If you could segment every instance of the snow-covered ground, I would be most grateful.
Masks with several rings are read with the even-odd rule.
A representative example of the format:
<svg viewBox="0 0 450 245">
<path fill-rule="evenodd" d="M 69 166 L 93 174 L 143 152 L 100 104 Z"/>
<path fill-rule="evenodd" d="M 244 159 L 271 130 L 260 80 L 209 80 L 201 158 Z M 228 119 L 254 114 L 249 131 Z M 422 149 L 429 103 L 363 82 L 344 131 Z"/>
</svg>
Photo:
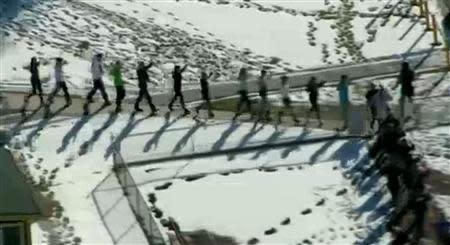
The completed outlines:
<svg viewBox="0 0 450 245">
<path fill-rule="evenodd" d="M 80 119 L 58 118 L 52 123 L 37 122 L 37 126 L 22 130 L 11 142 L 9 147 L 15 152 L 22 155 L 35 181 L 48 178 L 49 173 L 55 173 L 48 185 L 49 189 L 42 193 L 58 201 L 63 211 L 49 220 L 40 221 L 33 225 L 34 243 L 45 244 L 50 240 L 63 241 L 76 239 L 85 244 L 111 244 L 119 235 L 122 242 L 136 243 L 145 239 L 116 183 L 106 183 L 116 188 L 101 187 L 98 191 L 95 186 L 111 181 L 109 177 L 112 158 L 107 154 L 112 147 L 119 147 L 127 160 L 142 160 L 164 154 L 173 155 L 190 153 L 194 150 L 201 151 L 248 146 L 263 142 L 280 142 L 294 139 L 298 140 L 330 135 L 328 131 L 317 130 L 303 131 L 299 128 L 279 128 L 277 132 L 273 127 L 259 127 L 252 130 L 252 124 L 243 123 L 236 126 L 229 122 L 214 121 L 200 127 L 193 120 L 180 119 L 148 118 L 138 115 L 134 117 L 125 114 L 116 116 L 106 114 L 96 116 L 86 123 Z M 181 160 L 164 164 L 155 164 L 132 168 L 131 171 L 145 196 L 157 183 L 144 183 L 145 181 L 171 179 L 177 176 L 223 171 L 240 172 L 244 169 L 252 169 L 264 166 L 266 172 L 250 170 L 238 175 L 231 174 L 229 183 L 222 175 L 211 175 L 190 185 L 184 185 L 182 180 L 173 180 L 173 187 L 156 195 L 169 207 L 161 207 L 179 220 L 185 216 L 177 217 L 184 209 L 176 210 L 170 198 L 171 191 L 187 190 L 184 195 L 208 196 L 212 195 L 210 187 L 219 188 L 215 195 L 232 198 L 241 198 L 239 205 L 222 203 L 231 211 L 248 212 L 248 215 L 257 215 L 260 209 L 248 210 L 253 205 L 258 206 L 259 202 L 274 195 L 281 195 L 278 190 L 286 190 L 284 198 L 294 198 L 284 207 L 278 197 L 271 199 L 275 202 L 264 206 L 281 204 L 259 220 L 255 217 L 251 224 L 257 221 L 258 226 L 252 226 L 238 234 L 233 233 L 238 227 L 222 230 L 244 242 L 254 236 L 261 240 L 266 239 L 293 241 L 300 238 L 319 239 L 319 232 L 326 232 L 324 239 L 334 239 L 338 241 L 360 241 L 370 236 L 371 227 L 382 223 L 385 210 L 374 211 L 388 201 L 379 196 L 380 186 L 374 182 L 362 183 L 363 188 L 356 191 L 342 173 L 350 171 L 354 165 L 360 165 L 364 162 L 365 151 L 363 142 L 345 141 L 333 141 L 315 144 L 249 152 L 245 154 L 232 154 L 188 162 Z M 215 212 L 219 203 L 217 198 L 209 196 L 217 201 L 208 212 L 198 213 L 199 219 L 207 214 L 216 215 L 211 227 L 204 227 L 214 231 L 230 224 L 227 215 L 220 217 L 220 212 Z M 266 226 L 276 226 L 286 215 L 290 215 L 291 223 L 284 231 L 280 227 L 278 235 L 271 237 L 262 235 Z M 182 223 L 182 229 L 194 229 L 202 225 L 189 218 L 194 217 L 194 213 L 187 213 L 186 223 Z M 301 235 L 294 237 L 290 235 L 298 224 L 308 227 Z M 325 198 L 325 205 L 319 208 L 312 205 L 321 198 Z M 202 199 L 188 199 L 189 203 L 183 208 L 203 206 L 191 206 Z M 340 224 L 331 230 L 329 223 L 324 221 L 329 218 Z M 299 212 L 310 207 L 313 212 L 309 215 L 301 216 Z M 265 192 L 254 193 L 268 184 L 274 185 Z M 292 171 L 280 168 L 279 165 L 295 165 Z M 347 194 L 336 196 L 336 192 L 347 188 Z M 98 214 L 93 195 L 103 211 Z M 313 228 L 317 219 L 322 220 L 321 225 Z M 109 236 L 106 227 L 114 232 L 115 236 Z M 248 187 L 235 189 L 235 184 Z M 298 170 L 297 165 L 302 165 L 304 169 Z M 358 214 L 362 217 L 353 220 Z"/>
<path fill-rule="evenodd" d="M 413 8 L 409 13 L 409 4 L 396 1 L 387 4 L 382 1 L 349 1 L 345 5 L 340 1 L 304 1 L 300 2 L 286 1 L 258 1 L 254 2 L 238 1 L 214 1 L 210 4 L 204 1 L 87 1 L 36 1 L 22 10 L 12 19 L 2 18 L 2 42 L 1 47 L 2 71 L 1 86 L 28 85 L 29 73 L 22 69 L 33 54 L 47 61 L 41 73 L 45 81 L 52 81 L 51 70 L 54 56 L 62 56 L 68 60 L 66 71 L 72 87 L 85 88 L 90 80 L 89 69 L 90 56 L 97 51 L 105 51 L 108 64 L 118 59 L 124 61 L 127 83 L 136 84 L 134 68 L 138 60 L 154 60 L 157 66 L 151 69 L 151 77 L 160 84 L 156 90 L 162 90 L 171 86 L 170 72 L 174 64 L 190 64 L 185 78 L 189 84 L 197 86 L 198 69 L 203 68 L 219 71 L 214 81 L 228 81 L 234 77 L 241 65 L 245 64 L 256 71 L 264 65 L 276 72 L 354 61 L 358 62 L 370 58 L 395 55 L 430 48 L 431 34 L 424 33 L 423 20 L 417 20 L 417 9 Z"/>
</svg>

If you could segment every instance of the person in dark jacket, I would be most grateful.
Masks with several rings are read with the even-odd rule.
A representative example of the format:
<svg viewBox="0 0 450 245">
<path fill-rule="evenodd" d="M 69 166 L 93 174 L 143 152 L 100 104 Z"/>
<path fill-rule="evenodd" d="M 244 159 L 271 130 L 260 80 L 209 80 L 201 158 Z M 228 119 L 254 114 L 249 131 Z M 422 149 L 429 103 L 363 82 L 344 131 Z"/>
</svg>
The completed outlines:
<svg viewBox="0 0 450 245">
<path fill-rule="evenodd" d="M 236 112 L 232 120 L 236 120 L 242 113 L 242 108 L 245 104 L 246 106 L 248 111 L 252 114 L 252 109 L 251 102 L 248 96 L 248 86 L 247 82 L 248 78 L 248 73 L 246 68 L 242 67 L 239 72 L 238 78 L 237 79 L 239 83 L 238 93 L 240 98 L 237 107 Z"/>
<path fill-rule="evenodd" d="M 366 103 L 369 109 L 371 116 L 370 125 L 370 127 L 373 131 L 375 124 L 375 123 L 377 120 L 377 110 L 372 100 L 374 97 L 378 92 L 378 90 L 375 84 L 371 82 L 369 85 L 369 88 L 365 95 L 366 99 Z"/>
<path fill-rule="evenodd" d="M 318 124 L 320 128 L 323 124 L 322 119 L 321 121 L 320 108 L 318 102 L 319 92 L 319 88 L 323 86 L 325 82 L 325 81 L 318 83 L 316 77 L 312 76 L 307 85 L 306 91 L 309 93 L 309 100 L 311 104 L 311 109 L 307 112 L 305 125 L 308 125 L 309 119 L 311 112 L 316 112 L 317 120 L 318 118 Z"/>
<path fill-rule="evenodd" d="M 177 98 L 180 98 L 180 102 L 182 107 L 184 111 L 184 115 L 190 114 L 190 113 L 185 106 L 184 98 L 182 92 L 182 80 L 183 78 L 182 73 L 186 70 L 187 66 L 186 64 L 182 69 L 180 66 L 176 65 L 172 74 L 172 77 L 174 82 L 173 86 L 174 92 L 174 96 L 168 106 L 169 110 L 172 111 L 173 109 L 173 104 Z"/>
<path fill-rule="evenodd" d="M 215 117 L 214 116 L 214 112 L 213 114 L 210 101 L 209 87 L 209 83 L 208 80 L 213 74 L 211 71 L 208 75 L 205 71 L 202 71 L 201 74 L 200 80 L 201 92 L 203 101 L 200 105 L 196 107 L 196 116 L 194 117 L 197 117 L 201 108 L 202 108 L 206 105 L 208 112 L 208 116 L 211 118 Z"/>
<path fill-rule="evenodd" d="M 400 73 L 397 84 L 396 83 L 395 88 L 399 85 L 401 85 L 401 95 L 399 103 L 400 107 L 400 119 L 402 122 L 406 121 L 411 118 L 409 117 L 405 118 L 405 100 L 408 99 L 409 103 L 413 103 L 414 89 L 413 84 L 412 84 L 415 78 L 415 74 L 413 70 L 410 69 L 409 63 L 405 61 L 406 62 L 402 62 L 402 65 Z"/>
<path fill-rule="evenodd" d="M 140 62 L 139 61 L 137 71 L 136 69 L 138 80 L 139 94 L 134 105 L 134 109 L 138 112 L 142 112 L 143 111 L 139 106 L 139 104 L 144 97 L 147 100 L 149 105 L 151 109 L 151 115 L 155 115 L 158 111 L 152 101 L 152 99 L 147 89 L 147 83 L 151 82 L 149 78 L 148 73 L 148 69 L 153 66 L 153 62 L 151 62 L 147 65 L 144 64 L 144 62 Z M 157 85 L 154 81 L 153 84 Z"/>
<path fill-rule="evenodd" d="M 31 60 L 29 69 L 31 74 L 30 82 L 31 82 L 32 89 L 30 93 L 25 98 L 25 102 L 27 103 L 30 98 L 35 95 L 38 95 L 40 100 L 41 104 L 43 103 L 43 96 L 42 87 L 39 75 L 39 67 L 40 63 L 38 62 L 36 57 L 32 57 Z"/>
</svg>

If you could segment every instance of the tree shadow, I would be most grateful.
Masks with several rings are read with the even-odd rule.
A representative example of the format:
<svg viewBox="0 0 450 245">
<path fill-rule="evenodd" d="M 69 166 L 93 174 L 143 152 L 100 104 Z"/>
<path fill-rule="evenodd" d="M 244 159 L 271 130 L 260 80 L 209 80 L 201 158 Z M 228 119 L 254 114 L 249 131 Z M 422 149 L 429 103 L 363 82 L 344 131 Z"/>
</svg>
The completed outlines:
<svg viewBox="0 0 450 245">
<path fill-rule="evenodd" d="M 78 120 L 76 122 L 63 138 L 62 141 L 61 145 L 57 150 L 58 154 L 62 152 L 67 148 L 70 143 L 70 141 L 74 141 L 76 138 L 79 132 L 87 122 L 92 119 L 95 115 L 99 114 L 102 110 L 106 108 L 106 106 L 101 106 L 101 107 L 97 109 L 97 110 L 90 114 L 85 116 L 84 115 Z"/>
<path fill-rule="evenodd" d="M 204 123 L 202 123 L 198 121 L 196 121 L 194 126 L 189 129 L 185 135 L 179 140 L 172 151 L 172 154 L 179 152 L 186 144 L 191 137 L 200 127 L 204 126 Z"/>
<path fill-rule="evenodd" d="M 227 129 L 222 133 L 220 138 L 214 143 L 211 149 L 213 151 L 217 151 L 221 149 L 225 143 L 228 137 L 241 126 L 241 123 L 240 123 L 236 121 L 232 121 Z"/>
<path fill-rule="evenodd" d="M 296 150 L 300 149 L 301 146 L 299 144 L 295 144 L 289 147 L 285 148 L 285 150 L 281 152 L 281 156 L 283 159 L 287 158 L 290 154 L 291 153 Z M 297 142 L 299 142 L 305 139 L 305 137 L 309 135 L 311 131 L 304 129 L 302 133 L 294 140 Z"/>
<path fill-rule="evenodd" d="M 429 90 L 425 92 L 426 94 L 425 96 L 427 97 L 432 93 L 434 89 L 442 83 L 442 81 L 444 81 L 447 76 L 449 72 L 448 70 L 444 72 L 443 73 L 442 75 L 437 81 L 433 82 L 432 87 L 428 89 Z"/>
<path fill-rule="evenodd" d="M 251 138 L 257 134 L 264 128 L 264 124 L 260 124 L 262 125 L 258 127 L 256 127 L 256 123 L 251 129 L 241 140 L 236 148 L 239 149 L 246 145 L 250 140 Z M 227 158 L 228 158 L 228 161 L 234 160 L 237 153 L 230 153 Z"/>
<path fill-rule="evenodd" d="M 285 130 L 281 130 L 279 131 L 277 130 L 273 132 L 270 137 L 266 140 L 266 144 L 270 144 L 275 142 L 287 131 Z M 256 160 L 257 159 L 263 154 L 269 150 L 271 149 L 269 148 L 265 147 L 260 149 L 251 157 L 252 160 Z"/>
<path fill-rule="evenodd" d="M 90 139 L 89 139 L 80 145 L 79 152 L 79 154 L 80 156 L 85 154 L 86 153 L 87 153 L 88 148 L 92 148 L 95 142 L 97 142 L 100 137 L 103 133 L 109 127 L 117 120 L 118 116 L 118 114 L 116 113 L 110 113 L 107 119 L 101 127 L 94 131 L 94 132 Z"/>
<path fill-rule="evenodd" d="M 164 116 L 165 119 L 164 124 L 164 125 L 160 127 L 160 128 L 153 136 L 145 145 L 143 151 L 144 152 L 148 152 L 154 145 L 155 149 L 158 145 L 159 141 L 161 137 L 168 128 L 174 124 L 180 119 L 184 116 L 179 116 L 174 119 L 175 120 L 170 121 L 170 112 L 167 112 Z"/>
<path fill-rule="evenodd" d="M 131 132 L 137 125 L 146 119 L 150 117 L 148 116 L 147 116 L 137 120 L 135 120 L 136 113 L 131 113 L 128 120 L 127 124 L 125 126 L 121 131 L 115 138 L 113 142 L 107 147 L 103 158 L 107 159 L 111 156 L 114 151 L 115 150 L 120 151 L 121 143 Z"/>
<path fill-rule="evenodd" d="M 50 112 L 46 115 L 45 115 L 43 119 L 41 119 L 37 125 L 36 125 L 34 130 L 30 132 L 27 136 L 26 141 L 29 146 L 31 146 L 32 140 L 34 137 L 38 135 L 40 131 L 44 129 L 44 128 L 51 120 L 53 118 L 58 115 L 68 107 L 67 105 L 63 105 L 55 111 L 54 112 Z"/>
<path fill-rule="evenodd" d="M 405 53 L 405 55 L 407 55 L 411 53 L 411 52 L 416 46 L 423 38 L 426 34 L 427 32 L 425 29 L 422 33 L 415 41 L 411 46 Z"/>
</svg>

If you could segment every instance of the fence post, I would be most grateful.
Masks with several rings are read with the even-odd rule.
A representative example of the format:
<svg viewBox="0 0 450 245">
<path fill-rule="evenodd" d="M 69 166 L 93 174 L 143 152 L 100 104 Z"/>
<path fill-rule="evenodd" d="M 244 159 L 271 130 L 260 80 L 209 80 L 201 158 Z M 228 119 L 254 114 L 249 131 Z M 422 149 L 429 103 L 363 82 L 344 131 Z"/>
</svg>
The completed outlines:
<svg viewBox="0 0 450 245">
<path fill-rule="evenodd" d="M 438 28 L 435 15 L 436 14 L 432 14 L 431 17 L 432 17 L 433 33 L 433 40 L 434 40 L 432 44 L 434 46 L 438 46 L 442 44 L 438 41 L 438 35 L 437 33 L 439 28 Z"/>
<path fill-rule="evenodd" d="M 424 11 L 423 4 L 423 0 L 419 0 L 419 4 L 418 2 L 419 8 L 419 17 L 422 17 L 420 18 L 424 17 Z"/>
<path fill-rule="evenodd" d="M 430 31 L 432 30 L 430 24 L 429 15 L 429 11 L 428 0 L 425 0 L 424 4 L 425 6 L 425 11 L 426 27 L 426 31 Z"/>
</svg>

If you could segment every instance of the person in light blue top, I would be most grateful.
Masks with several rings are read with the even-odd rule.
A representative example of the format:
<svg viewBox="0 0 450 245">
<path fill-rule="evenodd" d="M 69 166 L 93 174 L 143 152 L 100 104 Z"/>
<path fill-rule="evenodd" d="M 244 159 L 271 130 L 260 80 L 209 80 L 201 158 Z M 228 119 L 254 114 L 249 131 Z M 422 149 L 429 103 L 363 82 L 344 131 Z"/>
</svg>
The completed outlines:
<svg viewBox="0 0 450 245">
<path fill-rule="evenodd" d="M 337 89 L 339 93 L 339 100 L 341 108 L 342 116 L 344 124 L 343 125 L 342 130 L 346 130 L 348 126 L 348 114 L 350 102 L 349 101 L 349 90 L 348 85 L 349 87 L 348 76 L 346 75 L 342 75 L 340 81 L 337 86 Z"/>
</svg>

